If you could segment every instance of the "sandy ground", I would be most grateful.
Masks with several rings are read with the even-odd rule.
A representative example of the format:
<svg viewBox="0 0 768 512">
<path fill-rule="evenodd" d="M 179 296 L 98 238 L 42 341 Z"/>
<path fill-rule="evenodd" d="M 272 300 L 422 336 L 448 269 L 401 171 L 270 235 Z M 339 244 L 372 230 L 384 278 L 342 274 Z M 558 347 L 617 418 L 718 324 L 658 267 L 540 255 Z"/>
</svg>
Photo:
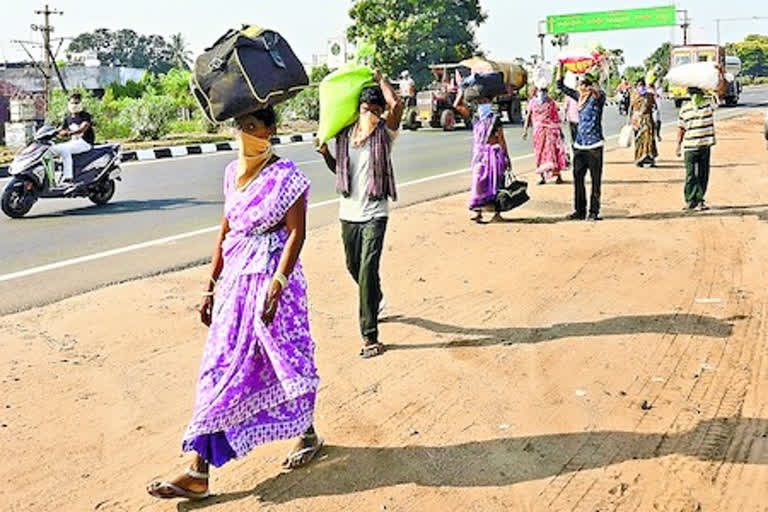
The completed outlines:
<svg viewBox="0 0 768 512">
<path fill-rule="evenodd" d="M 382 357 L 365 362 L 358 358 L 355 290 L 344 268 L 336 225 L 311 232 L 303 258 L 309 277 L 313 329 L 322 381 L 316 423 L 327 444 L 319 460 L 304 470 L 281 475 L 278 464 L 289 447 L 287 442 L 266 446 L 213 474 L 212 489 L 218 495 L 200 504 L 154 501 L 143 492 L 148 481 L 180 472 L 187 460 L 179 454 L 180 437 L 189 415 L 206 330 L 197 322 L 196 305 L 208 269 L 200 268 L 107 288 L 45 307 L 0 319 L 0 441 L 6 458 L 0 469 L 0 511 L 347 510 L 375 511 L 625 511 L 768 511 L 768 350 L 766 346 L 768 221 L 768 161 L 759 114 L 720 124 L 707 213 L 681 213 L 683 169 L 665 140 L 658 170 L 639 170 L 630 165 L 630 149 L 606 154 L 604 222 L 561 222 L 570 209 L 571 186 L 532 187 L 533 200 L 501 225 L 470 224 L 463 195 L 395 211 L 391 220 L 383 271 L 385 292 L 390 305 L 382 335 L 390 350 Z"/>
</svg>

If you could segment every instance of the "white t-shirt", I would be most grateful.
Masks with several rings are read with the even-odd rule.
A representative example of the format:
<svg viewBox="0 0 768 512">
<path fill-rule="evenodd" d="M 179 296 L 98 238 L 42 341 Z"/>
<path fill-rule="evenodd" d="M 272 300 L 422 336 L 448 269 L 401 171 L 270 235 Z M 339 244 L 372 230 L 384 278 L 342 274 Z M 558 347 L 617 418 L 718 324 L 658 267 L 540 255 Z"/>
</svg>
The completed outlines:
<svg viewBox="0 0 768 512">
<path fill-rule="evenodd" d="M 387 198 L 376 201 L 370 199 L 367 191 L 370 154 L 370 138 L 360 147 L 354 147 L 350 142 L 349 149 L 349 167 L 350 193 L 348 197 L 340 196 L 339 220 L 351 222 L 367 222 L 376 218 L 387 218 L 389 211 Z M 390 139 L 390 149 L 399 132 L 387 129 Z"/>
<path fill-rule="evenodd" d="M 415 81 L 411 78 L 407 78 L 400 80 L 399 84 L 400 92 L 401 96 L 414 96 L 415 88 Z"/>
</svg>

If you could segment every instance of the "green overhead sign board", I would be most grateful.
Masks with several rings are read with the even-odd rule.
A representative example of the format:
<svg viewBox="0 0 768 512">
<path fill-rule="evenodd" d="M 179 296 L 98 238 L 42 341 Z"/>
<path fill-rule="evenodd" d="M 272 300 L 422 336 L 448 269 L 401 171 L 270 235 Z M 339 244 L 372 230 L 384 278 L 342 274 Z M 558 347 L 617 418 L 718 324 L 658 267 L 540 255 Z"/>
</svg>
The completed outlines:
<svg viewBox="0 0 768 512">
<path fill-rule="evenodd" d="M 672 26 L 676 25 L 676 7 L 672 5 L 663 7 L 619 10 L 552 16 L 547 16 L 547 32 L 552 35 L 557 34 L 587 32 Z"/>
</svg>

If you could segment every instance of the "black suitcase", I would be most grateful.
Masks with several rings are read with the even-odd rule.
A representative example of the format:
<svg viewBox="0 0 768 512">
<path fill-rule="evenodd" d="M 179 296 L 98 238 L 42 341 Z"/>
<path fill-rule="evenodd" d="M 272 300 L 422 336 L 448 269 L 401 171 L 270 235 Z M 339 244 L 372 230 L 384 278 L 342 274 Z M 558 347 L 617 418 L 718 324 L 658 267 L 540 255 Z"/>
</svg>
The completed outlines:
<svg viewBox="0 0 768 512">
<path fill-rule="evenodd" d="M 309 79 L 303 66 L 287 42 L 276 32 L 253 26 L 240 31 L 230 30 L 196 59 L 190 82 L 192 92 L 208 119 L 213 122 L 222 122 L 289 99 L 297 94 L 309 84 Z"/>
</svg>

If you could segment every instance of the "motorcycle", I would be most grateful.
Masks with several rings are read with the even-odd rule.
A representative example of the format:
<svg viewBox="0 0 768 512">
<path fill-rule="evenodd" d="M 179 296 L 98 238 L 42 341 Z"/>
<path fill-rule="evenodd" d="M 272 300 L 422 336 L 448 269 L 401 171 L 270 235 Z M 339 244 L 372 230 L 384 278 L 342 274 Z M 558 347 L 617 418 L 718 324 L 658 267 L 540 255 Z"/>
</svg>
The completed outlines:
<svg viewBox="0 0 768 512">
<path fill-rule="evenodd" d="M 619 113 L 621 116 L 625 116 L 629 114 L 630 99 L 630 95 L 629 91 L 621 91 L 619 94 Z"/>
<path fill-rule="evenodd" d="M 10 218 L 20 218 L 27 214 L 39 198 L 69 198 L 86 197 L 95 204 L 101 206 L 107 204 L 113 196 L 116 188 L 115 180 L 121 181 L 120 174 L 119 145 L 111 144 L 95 146 L 89 151 L 81 154 L 73 155 L 73 165 L 74 177 L 71 183 L 62 183 L 63 171 L 63 164 L 51 150 L 58 131 L 55 127 L 43 126 L 36 132 L 33 142 L 17 154 L 10 166 L 9 173 L 12 178 L 3 191 L 0 201 L 1 210 Z"/>
<path fill-rule="evenodd" d="M 630 96 L 629 91 L 621 91 L 619 94 L 619 100 L 618 104 L 619 110 L 619 114 L 622 116 L 626 116 L 629 112 L 630 100 Z"/>
</svg>

